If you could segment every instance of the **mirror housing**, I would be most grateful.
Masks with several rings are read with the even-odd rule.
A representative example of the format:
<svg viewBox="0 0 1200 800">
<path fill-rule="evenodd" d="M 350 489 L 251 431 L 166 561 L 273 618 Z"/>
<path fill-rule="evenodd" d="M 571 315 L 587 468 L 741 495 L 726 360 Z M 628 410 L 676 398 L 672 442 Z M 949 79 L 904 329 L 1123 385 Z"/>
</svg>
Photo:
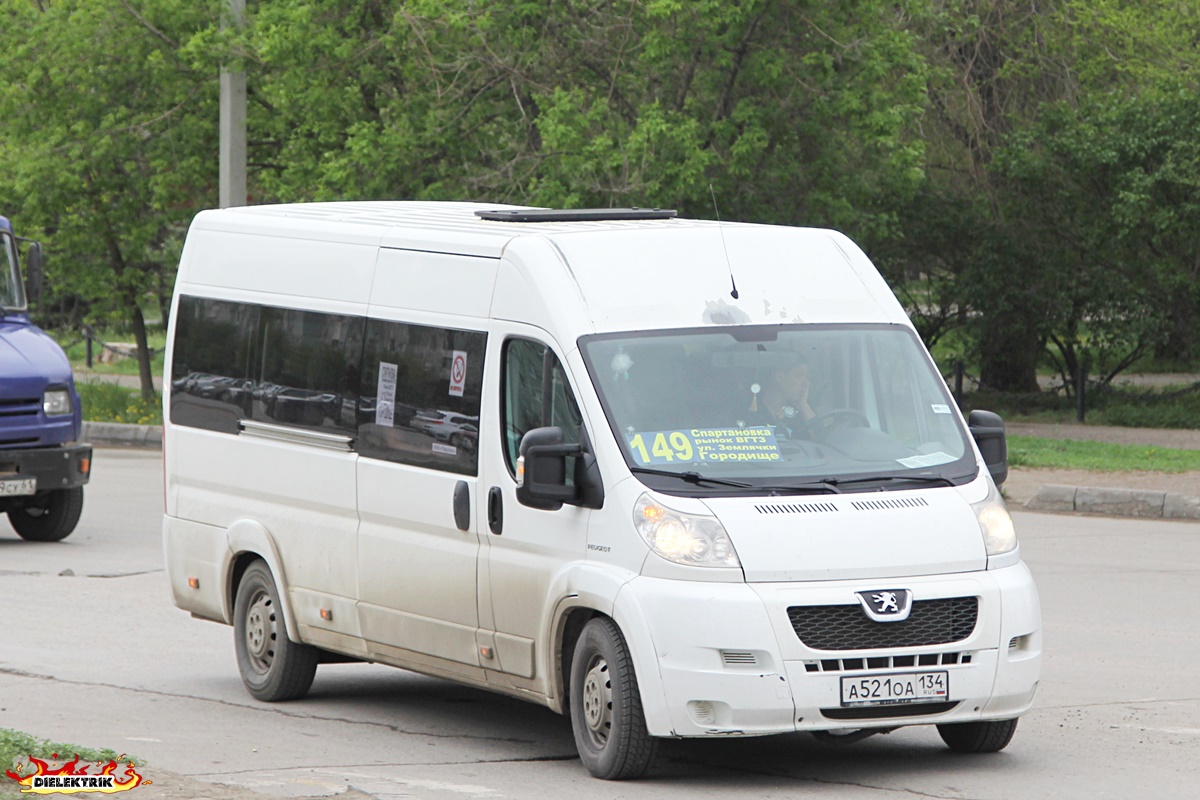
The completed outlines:
<svg viewBox="0 0 1200 800">
<path fill-rule="evenodd" d="M 517 469 L 516 499 L 523 505 L 543 510 L 558 510 L 565 503 L 599 509 L 603 503 L 603 491 L 595 458 L 580 444 L 564 444 L 562 429 L 557 427 L 543 427 L 530 430 L 522 438 Z M 567 458 L 574 458 L 573 485 L 567 485 Z"/>
<path fill-rule="evenodd" d="M 26 293 L 28 302 L 36 302 L 40 297 L 42 283 L 44 260 L 43 248 L 40 242 L 31 241 L 26 260 Z"/>
<path fill-rule="evenodd" d="M 1008 469 L 1006 433 L 1002 418 L 995 413 L 983 410 L 973 410 L 968 417 L 968 428 L 977 445 L 994 482 L 997 487 L 1003 484 L 1007 477 Z"/>
</svg>

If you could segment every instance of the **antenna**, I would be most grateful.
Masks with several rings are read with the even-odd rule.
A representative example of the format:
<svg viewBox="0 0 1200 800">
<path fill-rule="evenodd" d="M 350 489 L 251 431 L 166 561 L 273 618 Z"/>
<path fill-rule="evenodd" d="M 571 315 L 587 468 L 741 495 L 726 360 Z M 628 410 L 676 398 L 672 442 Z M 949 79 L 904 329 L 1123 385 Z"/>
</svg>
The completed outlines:
<svg viewBox="0 0 1200 800">
<path fill-rule="evenodd" d="M 732 271 L 732 267 L 724 235 L 714 190 L 711 181 L 709 186 L 712 197 L 718 228 L 721 238 L 724 253 L 731 281 L 731 297 L 735 300 L 739 298 L 739 294 L 736 285 Z"/>
</svg>

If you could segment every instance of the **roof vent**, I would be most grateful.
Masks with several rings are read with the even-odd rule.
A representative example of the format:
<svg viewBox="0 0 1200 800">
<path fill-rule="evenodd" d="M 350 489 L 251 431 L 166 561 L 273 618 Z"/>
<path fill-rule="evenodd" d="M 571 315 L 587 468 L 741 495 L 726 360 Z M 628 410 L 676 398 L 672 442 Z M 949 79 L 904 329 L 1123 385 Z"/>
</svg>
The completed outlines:
<svg viewBox="0 0 1200 800">
<path fill-rule="evenodd" d="M 485 220 L 509 222 L 564 222 L 597 221 L 661 220 L 674 218 L 677 214 L 676 210 L 652 208 L 635 208 L 587 209 L 550 209 L 540 208 L 489 210 L 476 211 L 475 215 Z"/>
</svg>

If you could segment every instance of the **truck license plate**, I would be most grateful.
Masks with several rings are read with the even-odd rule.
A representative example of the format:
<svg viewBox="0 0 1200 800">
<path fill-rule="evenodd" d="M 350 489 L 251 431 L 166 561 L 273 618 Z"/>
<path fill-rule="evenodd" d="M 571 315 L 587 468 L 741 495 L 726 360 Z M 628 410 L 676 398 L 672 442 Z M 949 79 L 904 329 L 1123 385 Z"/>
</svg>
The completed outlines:
<svg viewBox="0 0 1200 800">
<path fill-rule="evenodd" d="M 0 478 L 0 497 L 27 495 L 32 495 L 36 493 L 36 478 L 26 478 L 8 479 Z"/>
<path fill-rule="evenodd" d="M 843 706 L 880 705 L 945 701 L 949 699 L 948 671 L 915 672 L 917 673 L 867 675 L 841 678 L 841 702 Z"/>
</svg>

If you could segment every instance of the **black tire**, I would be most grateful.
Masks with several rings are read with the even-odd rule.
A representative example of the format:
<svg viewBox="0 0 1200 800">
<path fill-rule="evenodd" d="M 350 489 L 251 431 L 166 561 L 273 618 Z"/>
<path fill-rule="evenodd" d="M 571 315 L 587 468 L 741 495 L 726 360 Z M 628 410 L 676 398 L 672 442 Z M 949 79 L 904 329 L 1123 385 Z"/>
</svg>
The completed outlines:
<svg viewBox="0 0 1200 800">
<path fill-rule="evenodd" d="M 11 509 L 7 512 L 11 525 L 21 538 L 29 541 L 46 542 L 60 541 L 73 532 L 80 518 L 83 506 L 83 486 L 49 491 L 36 497 L 27 506 Z"/>
<path fill-rule="evenodd" d="M 296 699 L 307 693 L 314 679 L 320 651 L 310 646 L 293 642 L 288 638 L 279 597 L 271 572 L 265 563 L 259 559 L 247 567 L 237 588 L 234 611 L 235 648 L 239 670 L 246 689 L 256 699 L 268 702 Z"/>
<path fill-rule="evenodd" d="M 989 753 L 1001 751 L 1009 744 L 1017 728 L 1018 719 L 997 721 L 982 721 L 937 725 L 938 731 L 945 744 L 953 751 L 963 753 Z"/>
<path fill-rule="evenodd" d="M 634 779 L 643 776 L 652 764 L 657 748 L 657 740 L 648 733 L 633 664 L 627 645 L 618 627 L 610 618 L 598 617 L 588 622 L 576 643 L 570 671 L 570 711 L 574 735 L 581 760 L 592 776 L 608 780 Z"/>
</svg>

